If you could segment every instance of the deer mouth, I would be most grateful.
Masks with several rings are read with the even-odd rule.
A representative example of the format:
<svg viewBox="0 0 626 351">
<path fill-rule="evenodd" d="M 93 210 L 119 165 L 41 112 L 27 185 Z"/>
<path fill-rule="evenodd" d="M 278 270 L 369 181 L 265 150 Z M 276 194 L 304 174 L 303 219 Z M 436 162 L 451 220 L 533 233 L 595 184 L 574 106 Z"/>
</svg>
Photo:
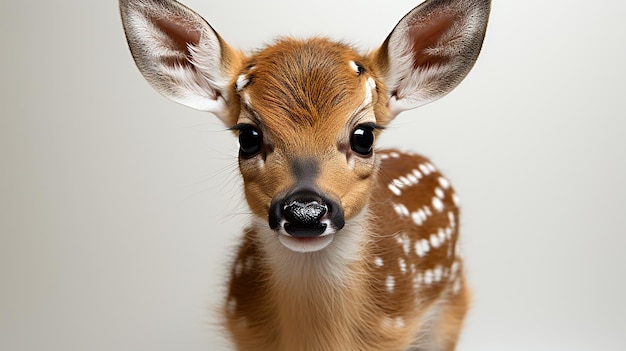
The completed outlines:
<svg viewBox="0 0 626 351">
<path fill-rule="evenodd" d="M 285 220 L 281 221 L 277 229 L 278 237 L 279 241 L 287 248 L 295 252 L 302 252 L 302 253 L 319 251 L 327 247 L 333 241 L 336 231 L 332 225 L 330 220 L 325 214 L 319 221 L 308 225 L 302 226 L 302 224 L 291 223 Z"/>
<path fill-rule="evenodd" d="M 287 248 L 295 252 L 300 252 L 302 253 L 319 251 L 325 248 L 333 241 L 334 237 L 334 233 L 331 233 L 318 236 L 304 237 L 298 237 L 292 236 L 286 233 L 278 233 L 278 240 Z"/>
</svg>

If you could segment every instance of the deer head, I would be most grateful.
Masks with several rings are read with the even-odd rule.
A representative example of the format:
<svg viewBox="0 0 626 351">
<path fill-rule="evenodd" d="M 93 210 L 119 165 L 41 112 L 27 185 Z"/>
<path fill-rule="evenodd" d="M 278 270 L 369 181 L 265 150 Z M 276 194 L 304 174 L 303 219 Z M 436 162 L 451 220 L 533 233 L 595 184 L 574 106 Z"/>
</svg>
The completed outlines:
<svg viewBox="0 0 626 351">
<path fill-rule="evenodd" d="M 361 53 L 347 45 L 320 38 L 304 40 L 284 38 L 267 47 L 248 55 L 232 48 L 201 16 L 174 0 L 120 0 L 120 8 L 129 46 L 139 70 L 155 89 L 170 99 L 198 110 L 212 112 L 239 137 L 239 167 L 244 180 L 245 196 L 258 224 L 270 228 L 274 239 L 295 252 L 322 250 L 367 208 L 379 165 L 374 144 L 378 135 L 399 113 L 436 100 L 450 92 L 468 73 L 478 56 L 484 36 L 489 10 L 489 0 L 430 0 L 413 9 L 399 22 L 380 47 L 369 53 Z"/>
</svg>

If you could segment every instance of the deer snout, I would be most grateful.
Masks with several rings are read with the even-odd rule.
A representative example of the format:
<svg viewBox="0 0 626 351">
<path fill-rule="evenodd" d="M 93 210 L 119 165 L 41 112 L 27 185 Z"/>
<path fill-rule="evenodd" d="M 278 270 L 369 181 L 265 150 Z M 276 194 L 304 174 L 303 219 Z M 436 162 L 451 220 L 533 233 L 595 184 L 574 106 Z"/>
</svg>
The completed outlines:
<svg viewBox="0 0 626 351">
<path fill-rule="evenodd" d="M 342 208 L 333 200 L 321 195 L 317 192 L 312 190 L 298 190 L 280 199 L 273 201 L 270 209 L 269 218 L 269 224 L 272 229 L 276 230 L 281 234 L 286 234 L 293 237 L 300 238 L 309 238 L 322 236 L 332 234 L 343 228 L 345 223 Z"/>
</svg>

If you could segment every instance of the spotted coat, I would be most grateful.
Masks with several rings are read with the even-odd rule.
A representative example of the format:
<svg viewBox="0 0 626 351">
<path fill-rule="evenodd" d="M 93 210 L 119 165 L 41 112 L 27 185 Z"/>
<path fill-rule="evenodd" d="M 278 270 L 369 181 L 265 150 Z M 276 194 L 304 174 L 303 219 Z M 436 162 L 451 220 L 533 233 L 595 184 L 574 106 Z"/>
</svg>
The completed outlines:
<svg viewBox="0 0 626 351">
<path fill-rule="evenodd" d="M 467 296 L 462 273 L 462 259 L 459 249 L 458 231 L 459 217 L 459 200 L 450 183 L 429 160 L 416 154 L 394 150 L 386 150 L 376 153 L 381 161 L 377 184 L 371 195 L 372 199 L 368 208 L 371 239 L 363 249 L 368 262 L 354 262 L 362 271 L 354 280 L 365 287 L 365 297 L 371 302 L 367 316 L 367 322 L 350 326 L 357 338 L 354 342 L 364 345 L 360 350 L 376 350 L 365 345 L 383 345 L 385 350 L 393 350 L 394 341 L 401 339 L 419 350 L 433 344 L 432 338 L 443 337 L 426 333 L 430 324 L 443 323 L 442 318 L 448 323 L 461 323 L 464 315 Z M 226 324 L 233 334 L 247 336 L 236 340 L 250 340 L 250 345 L 267 344 L 280 349 L 281 337 L 286 327 L 280 323 L 281 306 L 267 306 L 263 302 L 272 303 L 276 283 L 267 266 L 267 254 L 258 245 L 257 233 L 250 228 L 245 233 L 232 267 L 230 284 L 225 306 Z M 300 317 L 304 320 L 319 318 L 318 311 L 313 311 L 308 307 L 324 305 L 323 301 L 316 300 L 335 294 L 351 294 L 340 289 L 335 292 L 312 294 L 300 302 Z M 266 333 L 268 325 L 273 325 L 274 334 Z M 344 288 L 350 289 L 353 282 L 347 281 Z M 297 279 L 290 284 L 306 284 Z M 441 313 L 442 308 L 448 309 L 448 313 Z M 301 276 L 304 282 L 308 276 Z"/>
</svg>

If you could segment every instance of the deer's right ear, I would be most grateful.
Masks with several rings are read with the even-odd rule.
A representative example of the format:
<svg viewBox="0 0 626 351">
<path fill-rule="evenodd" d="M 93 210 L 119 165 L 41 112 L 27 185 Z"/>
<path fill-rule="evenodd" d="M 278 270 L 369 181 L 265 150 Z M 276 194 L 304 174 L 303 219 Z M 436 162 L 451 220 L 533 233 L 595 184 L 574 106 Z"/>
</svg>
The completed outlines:
<svg viewBox="0 0 626 351">
<path fill-rule="evenodd" d="M 443 97 L 463 80 L 474 64 L 481 49 L 490 10 L 490 0 L 427 0 L 408 13 L 397 25 L 380 48 L 373 53 L 373 58 L 381 72 L 388 89 L 391 117 L 395 117 L 400 112 L 418 107 Z"/>
<path fill-rule="evenodd" d="M 174 101 L 199 110 L 212 112 L 228 125 L 232 125 L 228 112 L 228 85 L 243 60 L 242 55 L 230 48 L 201 16 L 176 1 L 170 0 L 119 0 L 120 12 L 129 47 L 137 66 L 144 77 L 157 91 Z"/>
</svg>

